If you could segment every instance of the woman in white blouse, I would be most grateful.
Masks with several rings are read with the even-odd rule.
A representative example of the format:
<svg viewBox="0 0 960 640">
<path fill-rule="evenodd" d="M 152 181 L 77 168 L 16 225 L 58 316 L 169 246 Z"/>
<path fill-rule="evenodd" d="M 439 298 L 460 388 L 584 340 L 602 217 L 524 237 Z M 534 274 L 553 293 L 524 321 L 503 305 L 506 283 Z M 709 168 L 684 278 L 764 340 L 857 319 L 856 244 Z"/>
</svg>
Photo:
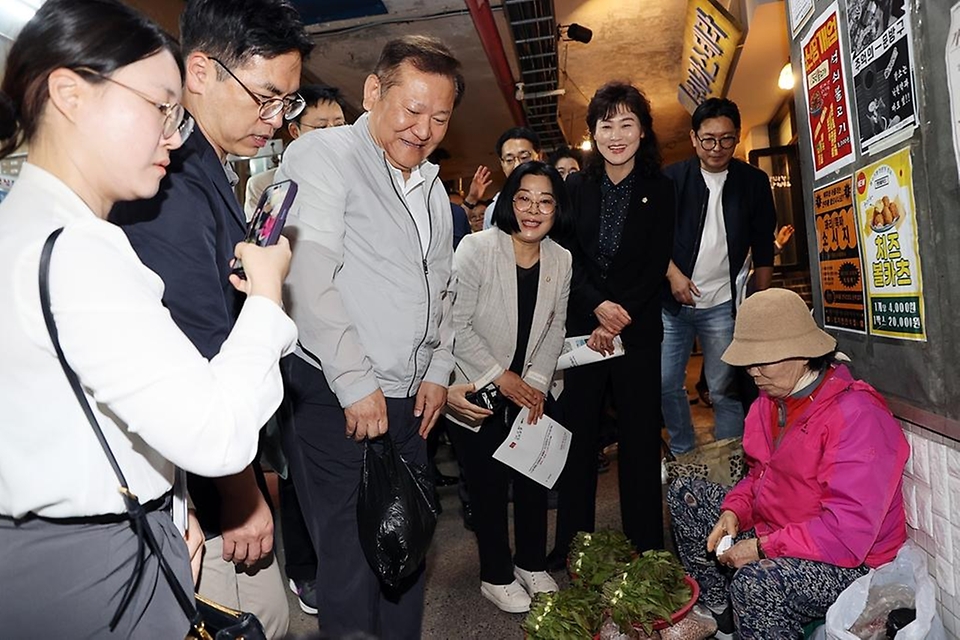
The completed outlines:
<svg viewBox="0 0 960 640">
<path fill-rule="evenodd" d="M 41 314 L 37 279 L 41 248 L 51 231 L 64 228 L 51 256 L 49 284 L 52 311 L 66 360 L 73 367 L 132 492 L 146 505 L 151 528 L 187 593 L 192 593 L 188 548 L 171 521 L 169 495 L 176 465 L 207 477 L 240 472 L 255 455 L 259 430 L 283 397 L 277 361 L 296 342 L 296 328 L 279 307 L 281 287 L 290 261 L 286 241 L 274 247 L 237 246 L 248 280 L 232 282 L 249 296 L 235 328 L 217 356 L 207 362 L 179 330 L 161 303 L 163 282 L 140 263 L 122 231 L 105 220 L 114 202 L 154 196 L 172 151 L 180 145 L 193 124 L 180 105 L 183 68 L 175 43 L 147 18 L 114 0 L 49 0 L 23 30 L 10 51 L 0 93 L 0 158 L 27 142 L 30 151 L 17 181 L 0 208 L 0 403 L 5 409 L 0 425 L 0 611 L 4 634 L 12 638 L 185 637 L 188 624 L 154 558 L 149 555 L 134 595 L 110 634 L 109 625 L 133 572 L 138 548 L 113 472 L 59 364 Z"/>
<path fill-rule="evenodd" d="M 553 167 L 537 161 L 524 163 L 512 172 L 501 192 L 493 216 L 494 228 L 466 236 L 456 251 L 457 293 L 453 307 L 455 381 L 448 394 L 448 416 L 455 424 L 448 432 L 466 470 L 479 550 L 482 595 L 504 611 L 515 613 L 528 611 L 533 593 L 557 590 L 557 586 L 546 570 L 547 489 L 491 457 L 504 440 L 521 408 L 527 408 L 532 430 L 544 410 L 545 400 L 563 343 L 572 261 L 570 253 L 550 238 L 570 227 L 568 199 L 561 176 Z M 508 485 L 512 480 L 515 522 L 515 554 L 511 557 L 507 521 Z M 493 411 L 468 401 L 483 402 L 467 394 L 479 390 L 494 393 L 504 400 Z"/>
</svg>

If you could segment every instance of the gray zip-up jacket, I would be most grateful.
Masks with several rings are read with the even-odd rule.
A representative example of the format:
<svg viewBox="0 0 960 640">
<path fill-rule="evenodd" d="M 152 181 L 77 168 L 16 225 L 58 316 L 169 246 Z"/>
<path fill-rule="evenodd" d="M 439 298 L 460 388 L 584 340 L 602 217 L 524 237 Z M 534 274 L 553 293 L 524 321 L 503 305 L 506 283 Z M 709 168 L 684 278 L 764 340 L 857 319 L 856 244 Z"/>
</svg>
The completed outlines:
<svg viewBox="0 0 960 640">
<path fill-rule="evenodd" d="M 284 155 L 276 180 L 291 179 L 298 183 L 299 191 L 288 218 L 286 235 L 292 240 L 293 256 L 284 297 L 286 309 L 297 324 L 300 338 L 296 354 L 321 370 L 344 408 L 380 388 L 386 397 L 401 398 L 415 396 L 423 379 L 447 387 L 453 367 L 451 315 L 452 249 L 452 215 L 449 200 L 438 177 L 439 168 L 425 161 L 419 168 L 425 183 L 409 197 L 426 197 L 429 214 L 429 242 L 424 254 L 416 224 L 382 150 L 372 139 L 366 113 L 351 126 L 312 131 L 293 142 Z"/>
</svg>

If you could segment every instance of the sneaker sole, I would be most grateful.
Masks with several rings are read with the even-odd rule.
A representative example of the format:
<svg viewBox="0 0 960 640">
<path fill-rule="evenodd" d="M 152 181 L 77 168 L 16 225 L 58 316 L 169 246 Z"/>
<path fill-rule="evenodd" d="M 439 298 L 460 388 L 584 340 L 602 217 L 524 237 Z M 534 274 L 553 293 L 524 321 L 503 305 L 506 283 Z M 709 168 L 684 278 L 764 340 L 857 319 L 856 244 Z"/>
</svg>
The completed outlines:
<svg viewBox="0 0 960 640">
<path fill-rule="evenodd" d="M 288 584 L 289 590 L 297 596 L 298 603 L 302 611 L 306 614 L 314 616 L 318 615 L 318 609 L 307 605 L 299 596 L 299 592 L 293 579 L 289 579 Z"/>
<path fill-rule="evenodd" d="M 481 594 L 489 601 L 502 611 L 509 613 L 527 613 L 530 609 L 530 605 L 522 605 L 512 606 L 505 605 L 500 602 L 481 588 Z"/>
</svg>

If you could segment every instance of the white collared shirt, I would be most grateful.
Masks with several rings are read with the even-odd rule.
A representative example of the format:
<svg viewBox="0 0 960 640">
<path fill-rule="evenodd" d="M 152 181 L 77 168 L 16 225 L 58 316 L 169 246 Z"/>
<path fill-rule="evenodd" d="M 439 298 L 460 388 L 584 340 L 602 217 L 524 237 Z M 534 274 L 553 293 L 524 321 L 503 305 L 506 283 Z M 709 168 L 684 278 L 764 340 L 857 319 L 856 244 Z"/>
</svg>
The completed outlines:
<svg viewBox="0 0 960 640">
<path fill-rule="evenodd" d="M 431 237 L 431 226 L 425 186 L 425 180 L 418 166 L 413 168 L 408 179 L 404 179 L 402 171 L 387 163 L 406 205 L 412 216 L 419 235 L 422 256 L 426 256 Z"/>
<path fill-rule="evenodd" d="M 116 478 L 60 366 L 42 318 L 37 284 L 41 247 L 53 229 L 65 228 L 54 248 L 50 265 L 51 306 L 65 357 L 77 374 L 100 426 L 133 492 L 145 503 L 170 490 L 175 464 L 195 473 L 214 477 L 239 472 L 251 461 L 257 450 L 259 428 L 269 419 L 283 396 L 277 359 L 296 342 L 296 326 L 274 302 L 262 297 L 250 297 L 219 354 L 208 362 L 179 329 L 162 303 L 163 281 L 140 261 L 120 228 L 96 216 L 66 184 L 39 167 L 26 163 L 7 198 L 0 205 L 0 338 L 0 407 L 0 515 L 20 517 L 32 512 L 40 516 L 62 518 L 125 512 Z"/>
</svg>

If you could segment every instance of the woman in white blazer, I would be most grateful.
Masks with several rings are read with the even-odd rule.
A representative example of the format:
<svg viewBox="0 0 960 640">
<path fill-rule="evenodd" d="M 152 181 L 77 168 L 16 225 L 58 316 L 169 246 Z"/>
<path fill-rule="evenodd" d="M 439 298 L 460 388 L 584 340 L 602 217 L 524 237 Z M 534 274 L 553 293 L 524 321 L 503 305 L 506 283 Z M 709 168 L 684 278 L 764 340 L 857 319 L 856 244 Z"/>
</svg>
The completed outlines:
<svg viewBox="0 0 960 640">
<path fill-rule="evenodd" d="M 553 167 L 534 160 L 520 166 L 509 176 L 496 205 L 493 228 L 463 238 L 455 256 L 457 284 L 453 310 L 455 371 L 448 397 L 448 416 L 456 425 L 449 432 L 470 480 L 470 490 L 481 565 L 481 593 L 504 611 L 515 613 L 529 611 L 531 594 L 558 589 L 546 569 L 547 489 L 492 458 L 522 407 L 529 410 L 528 422 L 536 429 L 563 342 L 572 263 L 570 253 L 551 239 L 568 228 L 570 211 L 562 178 Z M 508 484 L 513 481 L 516 553 L 511 557 L 508 530 Z"/>
</svg>

